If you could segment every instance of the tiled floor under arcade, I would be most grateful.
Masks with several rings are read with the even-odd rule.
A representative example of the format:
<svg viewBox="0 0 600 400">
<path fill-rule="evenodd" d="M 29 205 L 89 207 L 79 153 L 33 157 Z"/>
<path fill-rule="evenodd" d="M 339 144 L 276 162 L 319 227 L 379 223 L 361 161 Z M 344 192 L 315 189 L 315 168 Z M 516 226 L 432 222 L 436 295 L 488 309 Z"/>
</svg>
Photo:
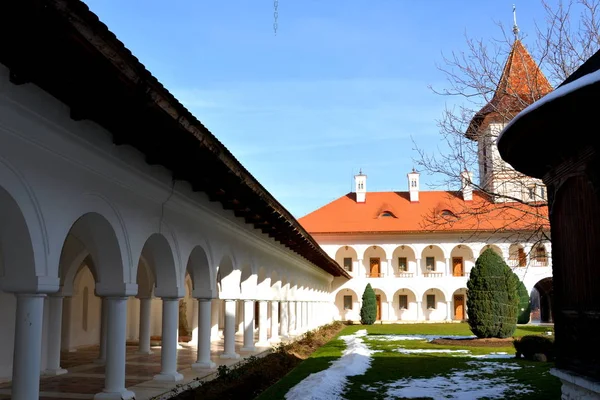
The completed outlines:
<svg viewBox="0 0 600 400">
<path fill-rule="evenodd" d="M 79 349 L 74 352 L 61 352 L 61 367 L 68 370 L 67 374 L 54 377 L 42 377 L 40 384 L 40 399 L 92 399 L 96 393 L 101 392 L 104 386 L 104 365 L 93 363 L 99 353 L 99 346 L 92 346 Z M 202 378 L 215 373 L 215 369 L 204 372 L 198 372 L 191 370 L 191 364 L 195 362 L 197 353 L 196 347 L 186 343 L 181 343 L 178 352 L 178 371 L 184 375 L 184 381 L 170 383 L 153 381 L 153 377 L 161 371 L 161 346 L 152 347 L 153 355 L 137 355 L 138 345 L 127 345 L 126 354 L 126 387 L 136 393 L 136 400 L 145 400 L 167 392 L 176 386 L 187 383 L 198 377 Z M 220 360 L 219 355 L 223 350 L 223 340 L 211 342 L 211 359 L 218 365 L 232 365 L 240 360 Z M 236 352 L 244 358 L 253 355 L 257 355 L 269 349 L 257 347 L 257 351 L 252 353 L 240 351 L 244 339 L 240 336 L 236 336 Z M 10 399 L 10 383 L 0 384 L 0 400 Z"/>
</svg>

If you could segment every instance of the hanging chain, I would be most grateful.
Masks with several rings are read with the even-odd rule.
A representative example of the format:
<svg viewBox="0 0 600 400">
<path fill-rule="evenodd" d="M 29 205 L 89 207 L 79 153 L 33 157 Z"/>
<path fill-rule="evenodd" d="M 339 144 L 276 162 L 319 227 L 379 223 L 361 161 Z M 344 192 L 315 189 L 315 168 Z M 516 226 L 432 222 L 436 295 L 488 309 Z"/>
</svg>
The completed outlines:
<svg viewBox="0 0 600 400">
<path fill-rule="evenodd" d="M 275 35 L 277 34 L 278 24 L 278 0 L 274 0 L 274 20 L 273 27 Z"/>
</svg>

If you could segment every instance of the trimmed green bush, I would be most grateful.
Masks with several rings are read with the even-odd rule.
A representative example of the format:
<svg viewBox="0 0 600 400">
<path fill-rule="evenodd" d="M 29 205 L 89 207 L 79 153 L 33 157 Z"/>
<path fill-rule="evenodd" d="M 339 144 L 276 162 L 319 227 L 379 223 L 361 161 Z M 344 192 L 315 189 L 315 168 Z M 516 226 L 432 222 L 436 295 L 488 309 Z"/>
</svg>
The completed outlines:
<svg viewBox="0 0 600 400">
<path fill-rule="evenodd" d="M 365 325 L 371 325 L 375 322 L 377 314 L 377 310 L 376 297 L 375 293 L 370 284 L 367 284 L 364 292 L 362 298 L 362 306 L 360 311 L 361 323 Z"/>
<path fill-rule="evenodd" d="M 467 305 L 468 323 L 473 334 L 480 338 L 504 338 L 512 336 L 516 328 L 519 298 L 518 293 L 518 278 L 511 270 L 497 253 L 488 247 L 479 257 L 476 261 L 475 267 L 471 270 L 469 279 L 467 283 Z"/>
<path fill-rule="evenodd" d="M 529 295 L 525 286 L 523 282 L 519 280 L 518 283 L 518 292 L 519 300 L 518 311 L 518 315 L 517 324 L 527 324 L 530 320 L 530 315 L 531 311 L 530 300 Z"/>
<path fill-rule="evenodd" d="M 554 359 L 554 342 L 553 338 L 539 335 L 528 335 L 516 340 L 512 341 L 516 351 L 516 357 L 520 359 L 522 355 L 526 359 L 533 360 L 535 354 L 544 354 L 548 360 Z"/>
</svg>

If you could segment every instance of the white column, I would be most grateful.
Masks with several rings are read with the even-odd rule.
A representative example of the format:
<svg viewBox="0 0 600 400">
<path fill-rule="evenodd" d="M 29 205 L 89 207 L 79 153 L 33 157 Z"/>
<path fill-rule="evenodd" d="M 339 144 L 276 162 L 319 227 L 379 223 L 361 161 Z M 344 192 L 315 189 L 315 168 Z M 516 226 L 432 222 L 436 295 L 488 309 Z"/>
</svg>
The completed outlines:
<svg viewBox="0 0 600 400">
<path fill-rule="evenodd" d="M 421 301 L 417 301 L 417 321 L 419 321 L 421 320 L 422 308 L 422 303 Z"/>
<path fill-rule="evenodd" d="M 17 301 L 13 357 L 12 384 L 12 399 L 17 400 L 39 399 L 39 388 L 41 361 L 42 333 L 44 299 L 45 295 L 41 294 L 20 294 L 16 294 Z"/>
<path fill-rule="evenodd" d="M 279 340 L 279 301 L 271 301 L 271 336 L 269 340 L 271 342 L 278 342 Z"/>
<path fill-rule="evenodd" d="M 295 335 L 297 334 L 296 329 L 296 306 L 295 301 L 289 301 L 288 303 L 289 315 L 289 326 L 288 331 L 290 335 Z"/>
<path fill-rule="evenodd" d="M 356 277 L 361 277 L 365 276 L 364 272 L 362 271 L 363 269 L 363 259 L 359 258 L 357 260 L 357 268 L 355 274 Z"/>
<path fill-rule="evenodd" d="M 100 344 L 99 357 L 93 361 L 95 362 L 93 363 L 104 364 L 106 360 L 107 350 L 107 324 L 108 326 L 107 317 L 108 313 L 107 311 L 108 305 L 107 307 L 106 301 L 103 296 L 101 299 L 101 313 L 100 340 Z"/>
<path fill-rule="evenodd" d="M 151 308 L 152 298 L 148 297 L 143 297 L 139 299 L 140 301 L 140 308 L 139 331 L 139 345 L 138 354 L 154 354 L 151 350 L 151 337 L 150 333 L 151 329 Z"/>
<path fill-rule="evenodd" d="M 192 364 L 192 369 L 196 370 L 209 369 L 215 368 L 215 363 L 211 361 L 211 315 L 212 303 L 211 299 L 198 299 L 198 312 L 197 355 L 197 359 L 196 363 Z"/>
<path fill-rule="evenodd" d="M 65 297 L 63 300 L 63 312 L 64 318 L 62 318 L 61 339 L 61 350 L 65 351 L 74 352 L 75 350 L 70 350 L 71 340 L 71 309 L 72 297 Z"/>
<path fill-rule="evenodd" d="M 240 351 L 252 352 L 256 350 L 254 343 L 254 300 L 243 300 L 243 308 L 244 312 L 243 319 L 244 326 L 243 335 L 243 346 Z M 259 310 L 259 316 L 262 322 L 263 313 L 262 310 Z"/>
<path fill-rule="evenodd" d="M 415 276 L 420 276 L 421 272 L 421 258 L 416 258 L 416 265 Z"/>
<path fill-rule="evenodd" d="M 393 309 L 393 301 L 388 301 L 387 303 L 388 307 L 387 314 L 387 320 L 390 321 L 391 321 L 393 317 L 392 313 Z"/>
<path fill-rule="evenodd" d="M 300 301 L 296 301 L 295 306 L 296 304 L 296 317 L 295 321 L 296 321 L 295 329 L 297 333 L 302 333 L 303 329 L 302 328 L 302 302 Z"/>
<path fill-rule="evenodd" d="M 195 299 L 190 299 L 192 306 L 192 319 L 190 328 L 192 331 L 192 336 L 191 340 L 193 344 L 193 342 L 198 342 L 199 327 L 198 315 L 199 317 L 198 302 L 193 300 Z"/>
<path fill-rule="evenodd" d="M 47 368 L 44 372 L 44 375 L 49 375 L 54 376 L 64 374 L 68 371 L 60 367 L 61 332 L 62 324 L 62 316 L 63 296 L 49 296 L 49 307 L 48 330 Z"/>
<path fill-rule="evenodd" d="M 446 319 L 447 321 L 451 321 L 452 320 L 451 307 L 451 302 L 449 299 L 447 302 L 446 300 L 447 310 L 447 315 Z"/>
<path fill-rule="evenodd" d="M 210 337 L 211 341 L 218 341 L 220 338 L 219 326 L 219 322 L 221 311 L 221 300 L 217 299 L 213 299 L 211 302 L 211 330 Z"/>
<path fill-rule="evenodd" d="M 103 305 L 106 310 L 106 356 L 105 379 L 105 386 L 102 392 L 95 395 L 93 399 L 130 400 L 135 398 L 135 393 L 128 391 L 125 387 L 125 373 L 126 339 L 127 307 L 127 297 L 103 297 Z"/>
<path fill-rule="evenodd" d="M 387 262 L 387 270 L 386 277 L 393 277 L 394 275 L 393 270 L 392 259 L 388 259 Z"/>
<path fill-rule="evenodd" d="M 258 302 L 259 306 L 259 333 L 258 342 L 255 344 L 259 347 L 266 347 L 270 345 L 268 341 L 267 333 L 268 325 L 267 311 L 268 312 L 267 306 L 267 302 L 262 300 Z"/>
<path fill-rule="evenodd" d="M 281 314 L 280 329 L 280 333 L 281 337 L 285 339 L 288 338 L 289 333 L 288 328 L 289 328 L 288 315 L 288 311 L 289 307 L 288 302 L 284 301 L 280 301 L 281 307 Z"/>
<path fill-rule="evenodd" d="M 239 359 L 240 355 L 235 352 L 235 341 L 236 319 L 236 310 L 237 304 L 236 300 L 226 299 L 228 300 L 224 300 L 225 304 L 224 337 L 224 350 L 220 357 L 220 358 L 225 359 Z"/>
<path fill-rule="evenodd" d="M 305 326 L 307 330 L 309 330 L 311 329 L 310 318 L 311 314 L 310 313 L 310 301 L 309 303 L 308 301 L 304 303 L 305 313 Z"/>
<path fill-rule="evenodd" d="M 310 329 L 309 327 L 308 302 L 304 301 L 303 303 L 302 301 L 303 319 L 303 328 L 304 330 L 308 330 Z"/>
<path fill-rule="evenodd" d="M 451 267 L 450 263 L 451 259 L 450 258 L 446 258 L 446 268 L 445 275 L 447 276 L 451 276 Z"/>
<path fill-rule="evenodd" d="M 161 381 L 175 382 L 183 379 L 183 375 L 177 372 L 177 357 L 179 310 L 179 298 L 170 298 L 162 297 L 162 327 L 161 350 L 161 372 L 154 376 L 154 380 Z"/>
<path fill-rule="evenodd" d="M 236 302 L 237 303 L 236 316 L 237 325 L 236 334 L 242 334 L 243 336 L 244 328 L 244 302 L 245 301 L 241 300 Z"/>
</svg>

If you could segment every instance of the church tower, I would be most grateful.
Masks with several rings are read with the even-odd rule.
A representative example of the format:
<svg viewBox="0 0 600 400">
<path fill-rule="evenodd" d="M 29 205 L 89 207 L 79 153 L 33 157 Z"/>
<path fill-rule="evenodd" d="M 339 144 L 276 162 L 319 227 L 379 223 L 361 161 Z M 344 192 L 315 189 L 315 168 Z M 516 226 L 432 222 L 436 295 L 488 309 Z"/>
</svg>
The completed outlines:
<svg viewBox="0 0 600 400">
<path fill-rule="evenodd" d="M 490 192 L 520 199 L 524 201 L 546 201 L 545 187 L 541 181 L 527 177 L 519 173 L 502 160 L 497 149 L 496 142 L 499 134 L 506 125 L 522 110 L 553 90 L 548 81 L 518 37 L 518 30 L 515 17 L 515 24 L 513 30 L 515 34 L 515 39 L 505 65 L 500 79 L 493 97 L 472 119 L 466 133 L 467 138 L 478 141 L 479 178 L 479 186 Z M 497 197 L 495 201 L 508 201 L 503 197 Z"/>
</svg>

